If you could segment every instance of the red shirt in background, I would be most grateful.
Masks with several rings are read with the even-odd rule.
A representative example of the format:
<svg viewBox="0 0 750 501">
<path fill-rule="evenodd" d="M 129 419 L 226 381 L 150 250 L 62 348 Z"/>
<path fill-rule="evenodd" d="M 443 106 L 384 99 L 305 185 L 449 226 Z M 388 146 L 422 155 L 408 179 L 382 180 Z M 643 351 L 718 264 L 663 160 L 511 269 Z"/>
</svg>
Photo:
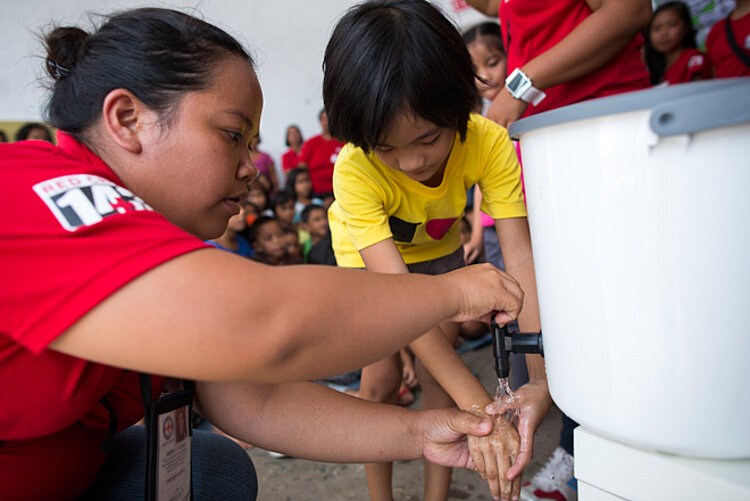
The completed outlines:
<svg viewBox="0 0 750 501">
<path fill-rule="evenodd" d="M 500 23 L 508 56 L 508 73 L 521 66 L 556 45 L 593 12 L 584 0 L 504 0 L 500 2 L 499 15 Z M 639 33 L 612 59 L 603 66 L 584 77 L 545 89 L 546 97 L 538 106 L 529 105 L 524 116 L 528 116 L 585 100 L 646 88 L 649 84 L 649 73 L 641 58 L 642 37 Z"/>
<path fill-rule="evenodd" d="M 311 178 L 314 194 L 319 195 L 333 192 L 332 183 L 332 178 L 335 161 L 344 144 L 336 139 L 325 140 L 321 135 L 317 135 L 304 142 L 299 157 L 299 162 L 306 164 Z"/>
<path fill-rule="evenodd" d="M 744 64 L 731 48 L 728 41 L 725 24 L 725 20 L 721 20 L 711 28 L 706 41 L 707 52 L 713 64 L 716 78 L 725 78 L 745 76 L 750 76 L 750 68 Z M 738 47 L 750 58 L 750 12 L 740 19 L 734 20 L 730 18 L 731 27 Z"/>
<path fill-rule="evenodd" d="M 92 308 L 133 279 L 173 257 L 207 246 L 199 239 L 180 230 L 126 189 L 105 163 L 71 136 L 59 131 L 57 147 L 39 140 L 0 145 L 0 171 L 5 185 L 0 203 L 0 275 L 4 278 L 0 293 L 0 479 L 0 497 L 7 499 L 70 499 L 79 496 L 98 472 L 105 457 L 99 447 L 106 438 L 110 415 L 100 400 L 105 396 L 119 420 L 118 432 L 139 420 L 144 413 L 137 373 L 70 357 L 46 347 Z M 163 387 L 164 377 L 152 377 L 153 395 L 157 398 Z"/>
<path fill-rule="evenodd" d="M 709 58 L 699 50 L 691 48 L 686 48 L 681 53 L 677 60 L 665 70 L 663 80 L 671 84 L 675 84 L 689 82 L 693 80 L 694 76 L 698 75 L 704 79 L 708 79 L 712 78 L 712 67 Z"/>
<path fill-rule="evenodd" d="M 290 148 L 282 155 L 282 166 L 284 173 L 298 166 L 299 161 L 299 156 L 294 150 Z"/>
</svg>

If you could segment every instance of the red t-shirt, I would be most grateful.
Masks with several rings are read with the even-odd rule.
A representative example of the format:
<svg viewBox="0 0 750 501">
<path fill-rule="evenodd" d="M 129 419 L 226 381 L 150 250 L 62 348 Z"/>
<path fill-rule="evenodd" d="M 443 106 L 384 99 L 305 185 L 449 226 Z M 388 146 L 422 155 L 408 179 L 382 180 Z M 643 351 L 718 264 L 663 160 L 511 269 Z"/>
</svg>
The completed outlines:
<svg viewBox="0 0 750 501">
<path fill-rule="evenodd" d="M 713 76 L 709 58 L 699 50 L 691 48 L 686 48 L 681 53 L 677 60 L 665 70 L 663 80 L 671 84 L 683 83 L 692 81 L 695 75 L 699 75 L 704 79 L 709 79 Z"/>
<path fill-rule="evenodd" d="M 520 67 L 557 44 L 593 12 L 584 0 L 504 0 L 500 2 L 499 17 L 508 54 L 508 72 Z M 639 33 L 612 59 L 603 66 L 584 77 L 545 89 L 546 97 L 538 106 L 529 105 L 524 116 L 528 116 L 585 100 L 646 88 L 649 84 L 649 75 L 640 53 L 643 40 Z"/>
<path fill-rule="evenodd" d="M 306 164 L 310 175 L 313 187 L 313 192 L 316 194 L 333 193 L 332 182 L 332 178 L 335 161 L 344 144 L 336 139 L 325 140 L 320 134 L 307 140 L 303 145 L 299 157 L 299 161 Z"/>
<path fill-rule="evenodd" d="M 714 66 L 716 78 L 724 78 L 746 76 L 750 76 L 750 68 L 743 63 L 731 48 L 727 39 L 725 20 L 721 19 L 711 28 L 706 41 L 707 52 Z M 737 46 L 750 58 L 750 13 L 737 20 L 729 19 Z"/>
<path fill-rule="evenodd" d="M 3 282 L 0 292 L 0 497 L 11 499 L 69 499 L 81 494 L 97 473 L 105 456 L 99 449 L 107 434 L 110 414 L 100 401 L 104 395 L 118 418 L 120 431 L 144 416 L 137 374 L 72 357 L 47 349 L 49 344 L 92 308 L 135 277 L 170 259 L 207 245 L 176 227 L 124 187 L 107 165 L 70 135 L 58 132 L 58 147 L 39 140 L 0 145 L 0 172 L 4 184 L 0 207 L 0 271 Z M 153 377 L 153 395 L 159 396 L 165 378 Z"/>
<path fill-rule="evenodd" d="M 284 173 L 298 166 L 299 161 L 299 157 L 295 151 L 290 148 L 282 155 L 282 166 Z"/>
</svg>

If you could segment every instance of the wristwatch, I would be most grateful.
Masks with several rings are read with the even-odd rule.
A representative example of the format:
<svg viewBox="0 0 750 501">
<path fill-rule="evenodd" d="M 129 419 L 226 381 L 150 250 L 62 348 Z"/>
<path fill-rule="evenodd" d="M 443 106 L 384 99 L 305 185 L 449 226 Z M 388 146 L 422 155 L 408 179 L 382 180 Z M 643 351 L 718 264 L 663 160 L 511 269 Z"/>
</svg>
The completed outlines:
<svg viewBox="0 0 750 501">
<path fill-rule="evenodd" d="M 505 86 L 513 97 L 534 105 L 537 105 L 547 96 L 543 91 L 534 87 L 530 79 L 520 68 L 516 68 L 505 80 Z"/>
</svg>

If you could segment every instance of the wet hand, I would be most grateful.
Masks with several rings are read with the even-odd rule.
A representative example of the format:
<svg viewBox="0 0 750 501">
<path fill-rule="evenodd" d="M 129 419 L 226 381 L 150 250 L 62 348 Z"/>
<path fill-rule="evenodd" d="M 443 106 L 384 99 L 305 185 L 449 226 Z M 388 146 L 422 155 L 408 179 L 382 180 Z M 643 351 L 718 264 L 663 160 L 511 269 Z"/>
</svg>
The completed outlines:
<svg viewBox="0 0 750 501">
<path fill-rule="evenodd" d="M 520 437 L 520 444 L 519 453 L 515 461 L 507 471 L 506 476 L 507 480 L 520 479 L 520 475 L 532 457 L 534 435 L 552 403 L 546 380 L 541 381 L 532 381 L 516 390 L 513 395 L 505 395 L 498 401 L 493 402 L 487 405 L 484 410 L 487 414 L 499 417 L 504 416 L 507 411 L 514 411 L 517 415 L 515 423 Z"/>
<path fill-rule="evenodd" d="M 502 416 L 493 416 L 493 432 L 483 437 L 468 436 L 468 440 L 470 453 L 478 471 L 483 480 L 487 481 L 492 495 L 494 499 L 511 500 L 517 500 L 520 494 L 521 480 L 520 475 L 511 480 L 507 476 L 507 472 L 517 459 L 520 446 L 520 439 L 517 430 Z M 477 415 L 482 416 L 482 412 Z"/>
</svg>

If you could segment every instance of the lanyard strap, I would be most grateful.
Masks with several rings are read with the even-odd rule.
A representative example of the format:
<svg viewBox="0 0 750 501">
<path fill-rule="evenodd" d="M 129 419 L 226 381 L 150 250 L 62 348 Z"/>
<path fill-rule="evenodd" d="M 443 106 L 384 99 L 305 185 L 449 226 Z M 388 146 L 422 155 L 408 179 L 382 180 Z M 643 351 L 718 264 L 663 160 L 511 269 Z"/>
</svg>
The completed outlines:
<svg viewBox="0 0 750 501">
<path fill-rule="evenodd" d="M 725 19 L 725 30 L 728 42 L 730 47 L 735 54 L 746 67 L 750 68 L 750 57 L 743 49 L 739 47 L 737 43 L 731 25 L 730 18 L 728 15 Z"/>
</svg>

